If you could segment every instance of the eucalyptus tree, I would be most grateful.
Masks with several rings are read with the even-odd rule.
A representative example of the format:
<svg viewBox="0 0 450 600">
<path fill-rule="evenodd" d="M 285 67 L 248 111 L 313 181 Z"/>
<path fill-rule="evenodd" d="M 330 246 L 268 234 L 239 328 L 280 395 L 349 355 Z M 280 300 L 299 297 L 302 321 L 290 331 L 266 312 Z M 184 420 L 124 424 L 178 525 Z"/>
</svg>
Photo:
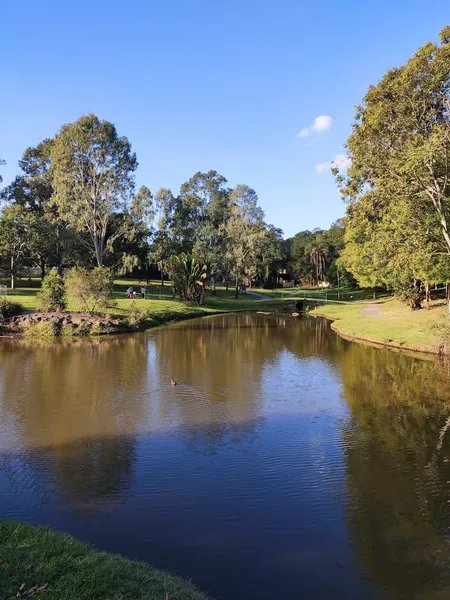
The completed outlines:
<svg viewBox="0 0 450 600">
<path fill-rule="evenodd" d="M 52 145 L 51 152 L 51 161 L 52 183 L 54 191 L 53 201 L 61 218 L 69 223 L 77 232 L 81 233 L 80 239 L 88 251 L 92 253 L 98 266 L 103 266 L 106 256 L 113 248 L 114 241 L 130 233 L 130 228 L 134 227 L 132 205 L 135 184 L 133 174 L 137 166 L 136 157 L 127 138 L 119 136 L 114 125 L 91 114 L 80 118 L 75 122 L 62 126 Z M 111 221 L 119 213 L 129 216 L 113 232 L 109 228 Z"/>
<path fill-rule="evenodd" d="M 426 43 L 403 66 L 389 70 L 377 85 L 371 86 L 356 112 L 352 133 L 347 143 L 351 164 L 346 175 L 335 172 L 344 197 L 351 203 L 359 203 L 358 212 L 364 221 L 365 235 L 347 233 L 353 239 L 355 259 L 357 263 L 358 247 L 367 248 L 367 240 L 380 238 L 380 220 L 371 220 L 368 213 L 366 219 L 364 207 L 371 208 L 373 198 L 389 207 L 391 236 L 394 229 L 397 239 L 403 238 L 405 244 L 409 233 L 419 244 L 413 219 L 420 220 L 419 231 L 423 232 L 421 253 L 415 253 L 415 259 L 421 254 L 427 266 L 431 256 L 450 255 L 450 26 L 440 31 L 441 44 Z M 348 219 L 349 228 L 361 229 L 355 219 Z M 398 212 L 412 217 L 411 223 L 396 217 Z M 438 238 L 430 240 L 430 227 L 434 238 L 437 223 Z M 370 265 L 366 272 L 373 281 L 377 276 L 370 277 Z M 381 228 L 387 223 L 386 219 L 381 219 Z M 377 196 L 367 196 L 371 191 Z"/>
<path fill-rule="evenodd" d="M 255 264 L 260 242 L 266 236 L 266 226 L 264 222 L 264 211 L 257 205 L 258 199 L 256 192 L 247 185 L 237 185 L 231 192 L 229 201 L 230 215 L 226 226 L 227 246 L 226 255 L 231 267 L 235 282 L 235 294 L 238 299 L 240 280 L 247 278 Z"/>
</svg>

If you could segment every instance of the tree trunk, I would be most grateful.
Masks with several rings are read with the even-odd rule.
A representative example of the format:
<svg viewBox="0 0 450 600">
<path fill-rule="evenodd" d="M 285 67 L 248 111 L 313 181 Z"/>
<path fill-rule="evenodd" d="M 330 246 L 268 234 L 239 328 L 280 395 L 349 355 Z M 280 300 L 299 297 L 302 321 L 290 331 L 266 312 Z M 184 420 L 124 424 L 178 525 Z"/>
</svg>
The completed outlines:
<svg viewBox="0 0 450 600">
<path fill-rule="evenodd" d="M 446 292 L 447 304 L 449 316 L 450 319 L 450 283 L 446 283 Z"/>
<path fill-rule="evenodd" d="M 215 296 L 217 295 L 216 288 L 216 282 L 214 277 L 212 277 L 211 280 L 211 291 L 213 296 Z"/>
<path fill-rule="evenodd" d="M 425 298 L 428 311 L 430 308 L 430 298 L 431 300 L 430 288 L 429 283 L 425 283 Z"/>
<path fill-rule="evenodd" d="M 98 267 L 102 267 L 103 265 L 103 255 L 104 239 L 97 236 L 94 236 L 93 243 L 94 241 L 94 246 L 95 256 L 97 263 Z"/>
<path fill-rule="evenodd" d="M 238 299 L 239 294 L 238 283 L 238 277 L 236 274 L 235 289 L 235 299 Z"/>
<path fill-rule="evenodd" d="M 161 286 L 164 287 L 164 272 L 162 268 L 161 271 Z"/>
<path fill-rule="evenodd" d="M 377 299 L 376 298 L 376 290 L 377 289 L 373 288 L 373 300 Z"/>
<path fill-rule="evenodd" d="M 420 300 L 414 299 L 413 298 L 410 302 L 410 306 L 412 310 L 420 310 L 422 307 Z"/>
<path fill-rule="evenodd" d="M 229 290 L 229 277 L 228 272 L 225 277 L 226 292 L 227 291 Z"/>
<path fill-rule="evenodd" d="M 11 279 L 11 288 L 12 290 L 16 289 L 16 274 L 15 270 L 16 268 L 15 261 L 13 255 L 11 255 L 10 259 Z"/>
<path fill-rule="evenodd" d="M 43 280 L 46 274 L 45 269 L 45 262 L 42 258 L 40 262 L 41 276 L 41 281 Z"/>
<path fill-rule="evenodd" d="M 56 267 L 58 275 L 62 276 L 62 267 L 61 246 L 61 240 L 60 242 L 61 233 L 60 228 L 57 224 L 56 229 Z"/>
</svg>

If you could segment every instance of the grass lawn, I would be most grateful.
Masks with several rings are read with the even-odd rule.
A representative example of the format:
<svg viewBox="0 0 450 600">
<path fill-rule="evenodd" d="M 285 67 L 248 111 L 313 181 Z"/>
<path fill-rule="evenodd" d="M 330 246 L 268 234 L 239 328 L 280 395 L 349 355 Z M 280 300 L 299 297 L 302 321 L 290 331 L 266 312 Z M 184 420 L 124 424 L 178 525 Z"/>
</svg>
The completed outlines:
<svg viewBox="0 0 450 600">
<path fill-rule="evenodd" d="M 343 287 L 338 290 L 336 289 L 319 289 L 316 287 L 303 287 L 298 290 L 296 295 L 301 299 L 305 299 L 329 301 L 331 300 L 338 301 L 347 302 L 361 300 L 373 300 L 373 291 L 369 289 L 358 289 Z M 388 297 L 390 294 L 384 290 L 376 293 L 377 299 Z"/>
<path fill-rule="evenodd" d="M 36 528 L 21 523 L 2 521 L 0 525 L 0 599 L 7 600 L 32 597 L 36 600 L 92 600 L 96 599 L 123 600 L 206 600 L 206 596 L 197 590 L 192 585 L 165 572 L 153 568 L 148 564 L 130 561 L 118 556 L 99 551 L 64 534 L 56 533 L 45 527 Z"/>
<path fill-rule="evenodd" d="M 431 352 L 438 352 L 440 347 L 444 346 L 443 351 L 449 352 L 450 327 L 445 299 L 432 301 L 430 310 L 424 309 L 417 311 L 412 311 L 398 300 L 388 297 L 377 301 L 377 316 L 361 314 L 362 310 L 368 306 L 368 302 L 329 303 L 319 307 L 310 313 L 314 316 L 324 316 L 336 321 L 332 327 L 340 333 L 347 336 L 407 349 Z"/>
<path fill-rule="evenodd" d="M 141 309 L 149 312 L 152 318 L 150 322 L 152 325 L 175 320 L 220 312 L 227 312 L 251 310 L 273 310 L 280 305 L 283 299 L 289 298 L 285 291 L 277 290 L 253 290 L 257 293 L 263 294 L 268 298 L 262 299 L 253 295 L 241 294 L 236 301 L 233 289 L 226 291 L 224 287 L 218 287 L 216 297 L 207 292 L 206 306 L 199 306 L 182 303 L 173 299 L 172 284 L 168 282 L 162 287 L 160 281 L 152 281 L 148 284 L 134 280 L 119 279 L 114 282 L 114 294 L 115 306 L 108 311 L 112 316 L 126 316 L 131 307 Z M 19 303 L 26 309 L 36 309 L 36 296 L 39 290 L 37 286 L 38 282 L 33 282 L 34 287 L 20 287 L 15 290 L 9 290 L 7 298 Z M 126 297 L 126 289 L 131 286 L 136 290 L 137 298 L 132 300 Z M 142 286 L 147 287 L 146 299 L 141 299 L 140 290 Z M 70 303 L 67 309 L 71 310 Z"/>
</svg>

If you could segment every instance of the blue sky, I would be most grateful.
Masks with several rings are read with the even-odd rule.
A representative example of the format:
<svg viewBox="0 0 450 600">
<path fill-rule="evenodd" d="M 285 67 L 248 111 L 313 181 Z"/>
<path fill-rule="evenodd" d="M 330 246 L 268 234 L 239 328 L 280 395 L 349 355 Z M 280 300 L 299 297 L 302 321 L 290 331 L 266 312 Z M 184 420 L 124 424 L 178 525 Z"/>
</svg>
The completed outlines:
<svg viewBox="0 0 450 600">
<path fill-rule="evenodd" d="M 0 11 L 0 156 L 8 162 L 0 169 L 6 184 L 18 173 L 17 162 L 25 148 L 55 134 L 61 125 L 90 112 L 115 123 L 119 134 L 128 136 L 138 157 L 137 183 L 148 185 L 154 192 L 160 187 L 171 187 L 174 191 L 195 172 L 215 169 L 229 179 L 229 184 L 247 183 L 256 190 L 268 221 L 283 229 L 287 237 L 303 229 L 328 226 L 345 211 L 326 163 L 343 152 L 355 109 L 370 83 L 375 83 L 389 67 L 402 64 L 424 41 L 437 40 L 440 29 L 450 23 L 450 11 L 442 0 L 380 0 L 376 2 L 292 0 L 119 0 L 25 0 L 21 2 L 5 1 Z"/>
</svg>

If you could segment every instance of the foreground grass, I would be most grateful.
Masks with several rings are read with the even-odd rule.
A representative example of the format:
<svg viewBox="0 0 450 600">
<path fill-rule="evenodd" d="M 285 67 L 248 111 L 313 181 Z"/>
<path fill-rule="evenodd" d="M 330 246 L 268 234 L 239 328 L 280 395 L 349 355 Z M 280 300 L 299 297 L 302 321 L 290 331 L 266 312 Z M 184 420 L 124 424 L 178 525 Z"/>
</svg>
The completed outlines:
<svg viewBox="0 0 450 600">
<path fill-rule="evenodd" d="M 324 316 L 335 321 L 333 328 L 344 336 L 400 348 L 424 352 L 449 353 L 450 349 L 450 328 L 445 300 L 437 300 L 432 302 L 430 310 L 424 309 L 417 311 L 413 311 L 393 298 L 385 298 L 377 302 L 378 317 L 361 314 L 362 310 L 368 306 L 368 302 L 331 303 L 318 307 L 310 313 L 314 316 Z"/>
<path fill-rule="evenodd" d="M 45 527 L 33 527 L 15 522 L 0 522 L 0 599 L 5 600 L 30 597 L 39 600 L 206 600 L 206 596 L 197 590 L 192 585 L 165 572 L 153 568 L 148 564 L 129 561 L 121 557 L 98 551 L 88 545 L 78 541 L 67 535 L 53 532 Z"/>
</svg>

